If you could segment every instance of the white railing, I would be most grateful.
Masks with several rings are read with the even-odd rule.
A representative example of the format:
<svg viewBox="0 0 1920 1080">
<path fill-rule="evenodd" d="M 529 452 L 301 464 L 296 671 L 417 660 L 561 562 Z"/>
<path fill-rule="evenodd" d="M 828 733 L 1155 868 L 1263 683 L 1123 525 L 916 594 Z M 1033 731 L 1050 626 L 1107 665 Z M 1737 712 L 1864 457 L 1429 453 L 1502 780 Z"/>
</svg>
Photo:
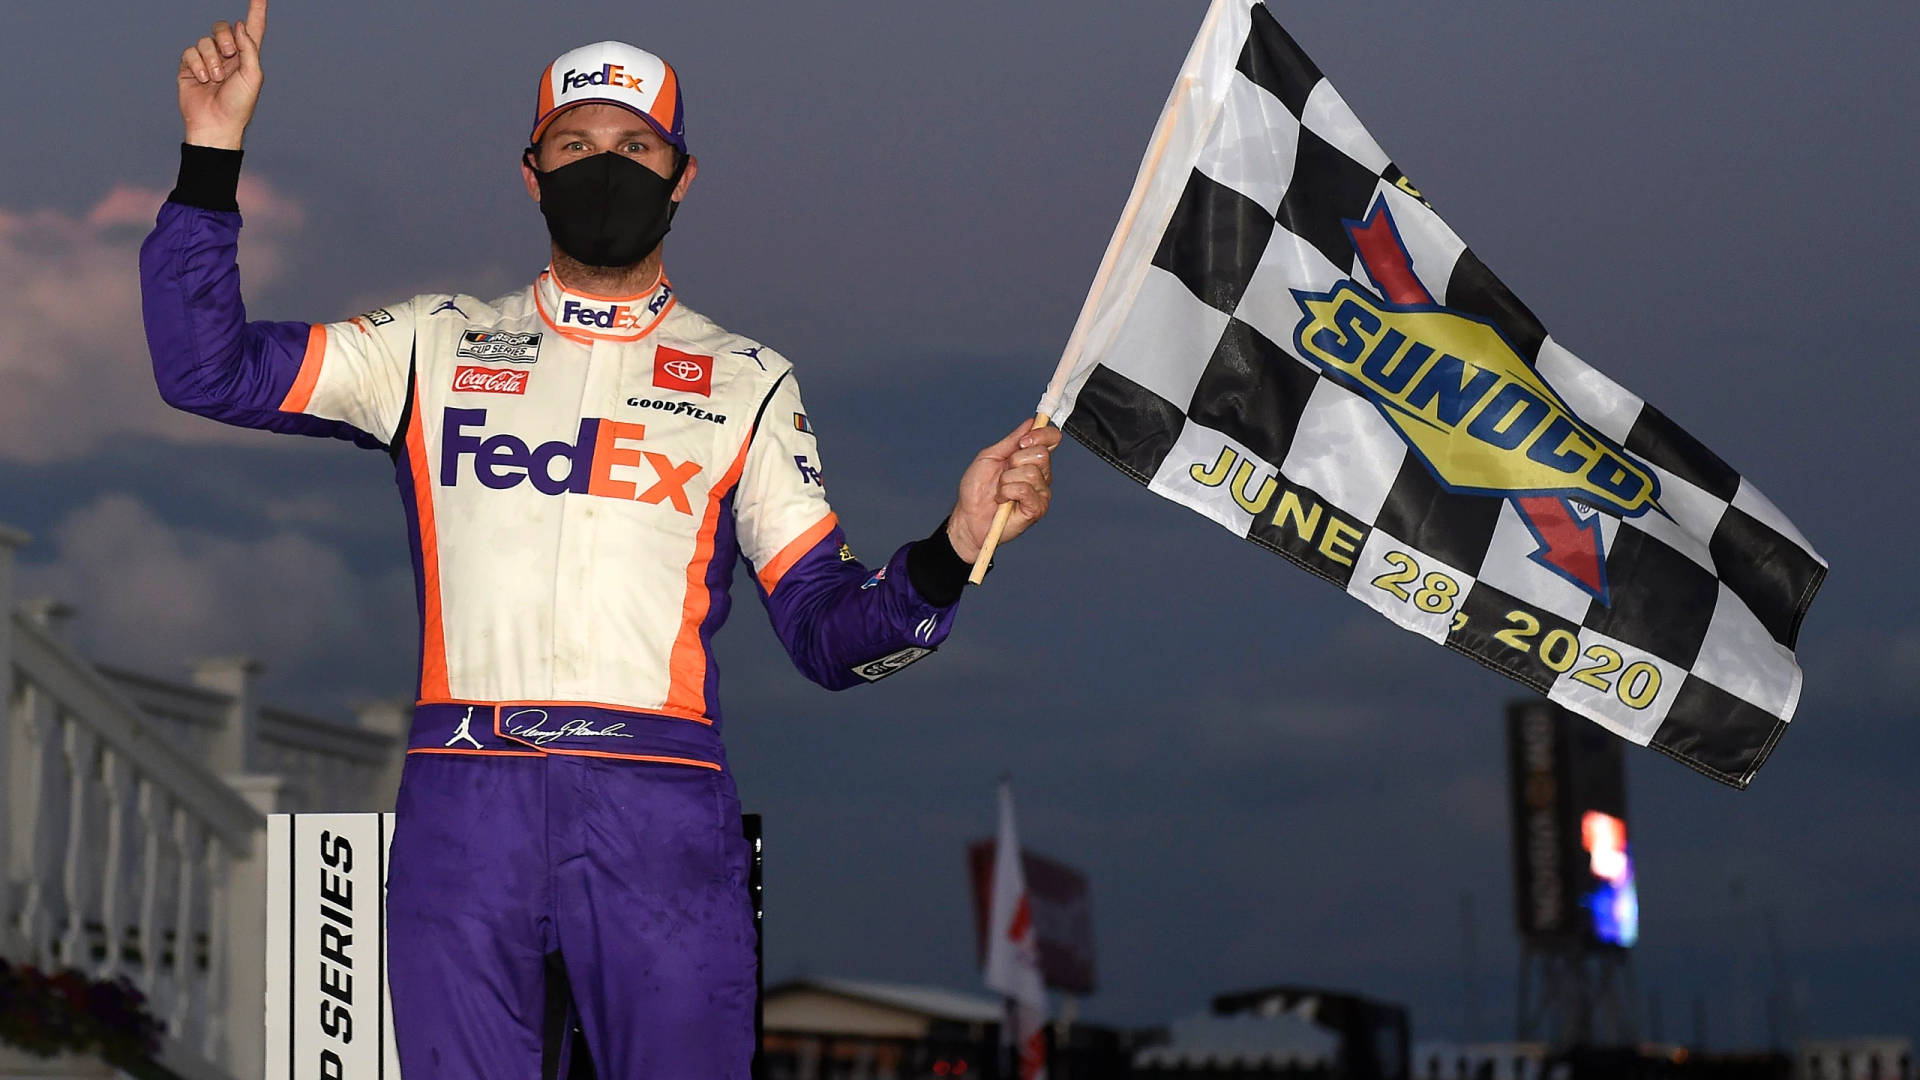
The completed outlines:
<svg viewBox="0 0 1920 1080">
<path fill-rule="evenodd" d="M 166 1026 L 168 1058 L 193 1074 L 229 1059 L 229 1006 L 235 1000 L 229 960 L 232 888 L 244 865 L 259 857 L 265 817 L 240 795 L 174 747 L 102 678 L 30 620 L 15 617 L 10 624 L 11 681 L 6 770 L 8 796 L 6 925 L 10 957 L 49 967 L 76 967 L 98 977 L 125 976 L 147 996 L 151 1012 Z"/>
<path fill-rule="evenodd" d="M 407 712 L 389 703 L 363 706 L 358 727 L 260 706 L 253 693 L 258 666 L 244 660 L 209 661 L 194 669 L 192 686 L 92 665 L 66 644 L 59 627 L 67 612 L 45 601 L 15 614 L 12 555 L 27 537 L 0 525 L 0 784 L 0 871 L 0 953 L 17 963 L 78 968 L 97 978 L 126 977 L 147 996 L 149 1010 L 165 1026 L 161 1063 L 189 1080 L 249 1080 L 262 1074 L 264 1049 L 265 813 L 391 810 Z"/>
<path fill-rule="evenodd" d="M 392 810 L 410 709 L 393 701 L 362 704 L 357 710 L 357 726 L 258 704 L 253 685 L 262 668 L 245 658 L 219 658 L 195 666 L 191 686 L 104 665 L 98 669 L 127 698 L 203 760 L 213 761 L 223 774 L 271 775 L 280 779 L 281 793 L 275 805 L 259 807 L 265 812 L 383 812 Z"/>
</svg>

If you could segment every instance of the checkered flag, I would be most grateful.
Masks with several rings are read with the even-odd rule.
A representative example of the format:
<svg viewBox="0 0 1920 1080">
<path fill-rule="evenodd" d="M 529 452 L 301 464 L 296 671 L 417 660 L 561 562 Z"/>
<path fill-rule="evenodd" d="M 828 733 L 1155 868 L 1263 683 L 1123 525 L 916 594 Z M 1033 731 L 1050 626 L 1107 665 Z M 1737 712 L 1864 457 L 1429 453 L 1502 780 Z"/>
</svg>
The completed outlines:
<svg viewBox="0 0 1920 1080">
<path fill-rule="evenodd" d="M 1786 729 L 1802 689 L 1792 645 L 1827 565 L 1795 527 L 1749 482 L 1671 420 L 1568 352 L 1436 214 L 1262 2 L 1215 0 L 1157 127 L 1127 207 L 1040 411 L 1097 454 L 1150 488 L 1337 585 L 1397 623 L 1508 675 L 1635 743 L 1649 745 L 1718 780 L 1744 788 Z"/>
</svg>

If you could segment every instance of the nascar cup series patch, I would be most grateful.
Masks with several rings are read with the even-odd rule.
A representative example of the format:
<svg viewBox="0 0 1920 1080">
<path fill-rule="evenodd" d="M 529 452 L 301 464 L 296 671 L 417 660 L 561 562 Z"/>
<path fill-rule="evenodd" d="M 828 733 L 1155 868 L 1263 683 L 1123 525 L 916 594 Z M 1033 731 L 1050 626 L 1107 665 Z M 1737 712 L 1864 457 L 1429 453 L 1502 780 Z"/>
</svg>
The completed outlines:
<svg viewBox="0 0 1920 1080">
<path fill-rule="evenodd" d="M 538 332 L 521 333 L 493 330 L 470 330 L 464 332 L 457 350 L 459 356 L 485 361 L 530 364 L 537 362 L 542 335 Z"/>
</svg>

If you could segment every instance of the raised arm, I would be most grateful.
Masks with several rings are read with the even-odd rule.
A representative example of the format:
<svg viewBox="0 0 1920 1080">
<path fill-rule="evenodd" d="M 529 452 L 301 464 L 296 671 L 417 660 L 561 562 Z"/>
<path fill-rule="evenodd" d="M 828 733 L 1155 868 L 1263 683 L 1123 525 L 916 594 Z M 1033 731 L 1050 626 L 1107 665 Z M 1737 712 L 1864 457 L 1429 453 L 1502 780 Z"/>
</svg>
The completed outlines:
<svg viewBox="0 0 1920 1080">
<path fill-rule="evenodd" d="M 254 111 L 262 81 L 260 46 L 264 33 L 267 0 L 252 0 L 247 19 L 235 25 L 221 22 L 182 55 L 176 81 L 185 134 L 178 181 L 140 253 L 144 322 L 161 397 L 175 407 L 227 423 L 284 432 L 345 438 L 367 447 L 384 447 L 399 426 L 412 342 L 411 305 L 400 305 L 344 323 L 247 322 L 236 260 L 240 220 L 237 198 L 243 136 Z"/>
</svg>

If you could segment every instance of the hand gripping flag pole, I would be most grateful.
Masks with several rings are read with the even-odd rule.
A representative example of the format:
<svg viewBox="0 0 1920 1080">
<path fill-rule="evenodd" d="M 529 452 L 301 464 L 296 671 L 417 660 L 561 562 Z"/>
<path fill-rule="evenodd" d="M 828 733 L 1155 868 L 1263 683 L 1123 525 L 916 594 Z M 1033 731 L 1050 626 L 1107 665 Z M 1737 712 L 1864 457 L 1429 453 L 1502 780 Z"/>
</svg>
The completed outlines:
<svg viewBox="0 0 1920 1080">
<path fill-rule="evenodd" d="M 990 529 L 975 560 L 968 579 L 970 584 L 978 585 L 982 583 L 1015 505 L 1010 501 L 999 504 Z M 1032 430 L 1039 430 L 1048 426 L 1049 418 L 1043 413 L 1035 416 Z"/>
<path fill-rule="evenodd" d="M 1633 742 L 1650 746 L 1721 782 L 1746 787 L 1797 712 L 1803 681 L 1793 648 L 1827 564 L 1789 519 L 1744 476 L 1658 410 L 1571 353 L 1465 243 L 1383 151 L 1337 91 L 1261 0 L 1215 0 L 1176 82 L 1039 415 L 1138 482 L 1333 584 L 1394 623 L 1502 673 Z"/>
</svg>

